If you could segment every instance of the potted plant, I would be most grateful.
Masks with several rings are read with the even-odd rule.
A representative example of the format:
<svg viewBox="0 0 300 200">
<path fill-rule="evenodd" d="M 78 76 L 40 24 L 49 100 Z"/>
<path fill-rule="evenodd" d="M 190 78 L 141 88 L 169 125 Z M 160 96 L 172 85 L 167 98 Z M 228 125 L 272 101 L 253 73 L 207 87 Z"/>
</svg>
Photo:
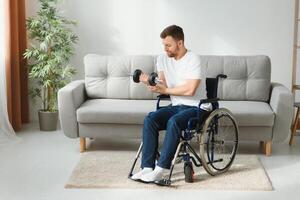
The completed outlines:
<svg viewBox="0 0 300 200">
<path fill-rule="evenodd" d="M 33 99 L 40 98 L 42 103 L 42 108 L 38 111 L 40 128 L 41 130 L 48 131 L 56 130 L 58 118 L 57 101 L 57 91 L 71 80 L 71 76 L 75 74 L 75 68 L 69 65 L 70 58 L 74 52 L 74 44 L 77 42 L 78 38 L 71 29 L 72 26 L 76 25 L 76 22 L 67 19 L 59 15 L 60 11 L 57 7 L 57 0 L 39 0 L 41 6 L 35 17 L 31 17 L 26 20 L 26 25 L 31 43 L 29 48 L 25 50 L 24 57 L 29 60 L 28 68 L 29 72 L 29 78 L 31 81 L 31 85 L 29 93 Z"/>
</svg>

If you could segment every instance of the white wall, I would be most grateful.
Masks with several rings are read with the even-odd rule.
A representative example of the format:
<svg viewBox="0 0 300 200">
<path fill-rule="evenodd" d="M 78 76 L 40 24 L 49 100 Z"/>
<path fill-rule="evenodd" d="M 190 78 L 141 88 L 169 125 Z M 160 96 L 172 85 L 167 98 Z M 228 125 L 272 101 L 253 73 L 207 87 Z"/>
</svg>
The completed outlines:
<svg viewBox="0 0 300 200">
<path fill-rule="evenodd" d="M 84 77 L 84 70 L 82 60 L 83 56 L 88 53 L 93 53 L 117 55 L 134 54 L 158 54 L 163 53 L 159 34 L 166 25 L 176 24 L 182 26 L 186 36 L 186 46 L 198 54 L 237 55 L 249 55 L 262 54 L 267 55 L 271 58 L 272 66 L 272 81 L 280 82 L 290 88 L 292 73 L 292 56 L 293 34 L 294 0 L 175 0 L 63 0 L 62 5 L 63 15 L 78 21 L 78 26 L 75 30 L 80 40 L 76 48 L 76 54 L 72 60 L 72 64 L 77 67 L 78 73 L 73 79 L 79 79 Z M 26 0 L 27 16 L 32 16 L 38 8 L 38 0 Z"/>
</svg>

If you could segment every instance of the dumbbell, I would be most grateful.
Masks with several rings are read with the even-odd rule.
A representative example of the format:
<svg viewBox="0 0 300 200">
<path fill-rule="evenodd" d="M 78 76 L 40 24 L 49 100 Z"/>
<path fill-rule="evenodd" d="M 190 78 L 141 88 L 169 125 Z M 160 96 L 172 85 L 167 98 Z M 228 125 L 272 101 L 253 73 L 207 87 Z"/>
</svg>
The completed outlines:
<svg viewBox="0 0 300 200">
<path fill-rule="evenodd" d="M 139 69 L 136 69 L 133 74 L 133 80 L 135 83 L 139 83 L 140 82 L 139 78 L 142 73 L 143 72 Z"/>
<path fill-rule="evenodd" d="M 149 77 L 148 81 L 149 85 L 154 86 L 161 81 L 159 79 L 158 77 L 158 74 L 154 72 L 152 72 L 149 76 Z M 136 69 L 133 74 L 133 80 L 135 83 L 139 83 L 140 82 L 139 78 L 140 80 L 140 76 L 143 72 L 139 69 Z"/>
<path fill-rule="evenodd" d="M 154 86 L 159 83 L 160 83 L 160 81 L 157 73 L 153 72 L 150 74 L 148 81 L 149 83 L 149 85 Z"/>
</svg>

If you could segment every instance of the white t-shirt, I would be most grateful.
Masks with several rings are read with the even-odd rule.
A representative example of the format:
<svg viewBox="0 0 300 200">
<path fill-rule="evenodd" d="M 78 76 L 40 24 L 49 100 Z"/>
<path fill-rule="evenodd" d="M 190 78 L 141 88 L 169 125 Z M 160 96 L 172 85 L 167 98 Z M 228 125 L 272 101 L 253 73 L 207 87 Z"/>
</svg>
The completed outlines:
<svg viewBox="0 0 300 200">
<path fill-rule="evenodd" d="M 206 92 L 206 87 L 205 72 L 201 71 L 201 66 L 200 57 L 196 54 L 188 50 L 184 56 L 178 60 L 175 60 L 173 57 L 171 58 L 166 55 L 162 55 L 158 56 L 157 61 L 157 71 L 159 72 L 163 70 L 167 86 L 167 87 L 171 88 L 182 85 L 186 82 L 187 79 L 201 79 L 201 83 L 198 87 L 194 96 L 180 96 L 170 95 L 172 104 L 173 106 L 180 105 L 198 106 L 201 99 L 207 99 Z M 201 108 L 207 110 L 211 110 L 211 103 L 203 104 L 202 103 Z"/>
</svg>

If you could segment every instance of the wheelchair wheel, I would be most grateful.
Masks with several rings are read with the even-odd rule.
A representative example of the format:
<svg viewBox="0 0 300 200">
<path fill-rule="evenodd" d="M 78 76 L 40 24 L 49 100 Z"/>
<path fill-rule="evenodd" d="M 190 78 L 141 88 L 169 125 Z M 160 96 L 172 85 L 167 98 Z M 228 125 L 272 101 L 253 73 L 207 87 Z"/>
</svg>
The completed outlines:
<svg viewBox="0 0 300 200">
<path fill-rule="evenodd" d="M 222 173 L 226 172 L 230 167 L 234 160 L 236 153 L 238 145 L 238 127 L 236 122 L 232 114 L 228 109 L 224 108 L 220 108 L 215 110 L 210 114 L 206 120 L 201 133 L 200 138 L 200 156 L 203 166 L 208 173 L 213 176 Z"/>
<path fill-rule="evenodd" d="M 184 164 L 184 170 L 185 178 L 185 182 L 191 183 L 194 182 L 194 175 L 193 166 L 191 161 L 186 161 Z"/>
</svg>

